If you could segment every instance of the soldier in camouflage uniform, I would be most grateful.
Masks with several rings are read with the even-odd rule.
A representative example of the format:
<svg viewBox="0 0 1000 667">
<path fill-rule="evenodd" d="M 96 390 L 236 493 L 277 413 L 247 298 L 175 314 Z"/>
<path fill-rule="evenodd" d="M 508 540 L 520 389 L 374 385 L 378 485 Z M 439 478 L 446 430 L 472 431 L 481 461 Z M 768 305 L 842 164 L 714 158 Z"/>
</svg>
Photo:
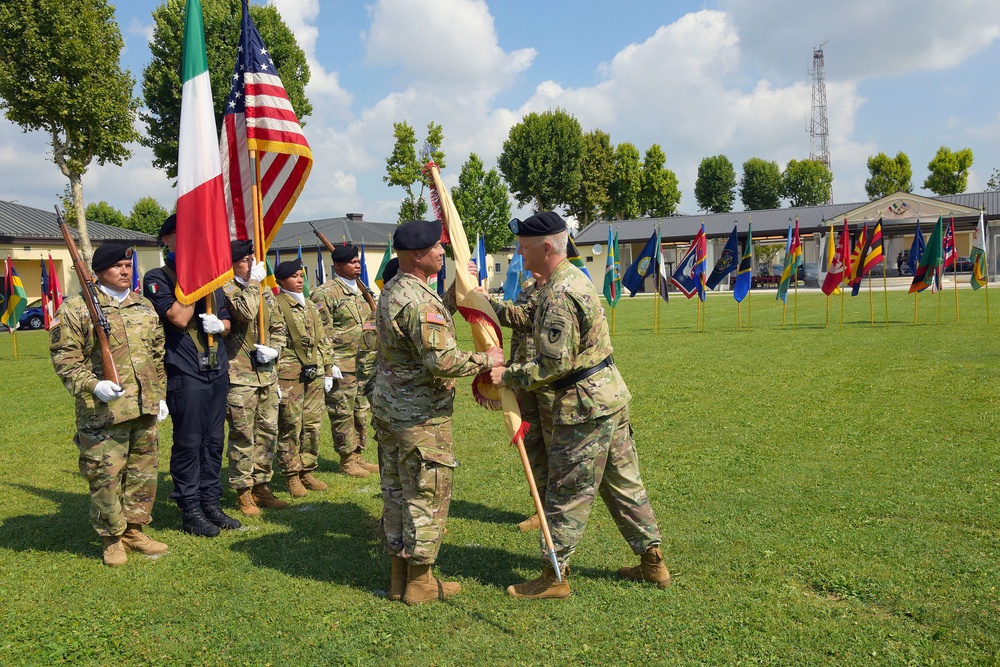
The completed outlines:
<svg viewBox="0 0 1000 667">
<path fill-rule="evenodd" d="M 275 269 L 275 276 L 282 290 L 275 300 L 277 313 L 282 320 L 287 332 L 287 343 L 278 360 L 278 385 L 280 390 L 278 450 L 277 457 L 280 470 L 286 475 L 290 494 L 295 497 L 305 497 L 307 490 L 324 491 L 328 486 L 312 474 L 318 464 L 319 442 L 323 411 L 323 395 L 333 386 L 332 367 L 332 355 L 316 305 L 303 297 L 304 277 L 300 259 L 280 263 Z"/>
<path fill-rule="evenodd" d="M 375 373 L 377 357 L 376 353 L 377 331 L 376 319 L 377 309 L 370 313 L 363 326 L 356 359 L 356 373 L 359 392 L 369 400 L 374 389 Z M 399 260 L 394 257 L 387 263 L 382 275 L 383 289 L 397 275 L 399 267 Z"/>
<path fill-rule="evenodd" d="M 437 580 L 430 571 L 437 556 L 450 502 L 454 461 L 451 423 L 456 377 L 476 375 L 502 364 L 502 352 L 497 347 L 486 353 L 465 353 L 457 348 L 453 319 L 435 291 L 427 285 L 428 277 L 438 272 L 445 255 L 440 243 L 441 223 L 415 220 L 403 224 L 394 232 L 393 244 L 399 255 L 400 273 L 384 287 L 377 305 L 377 369 L 373 397 L 373 424 L 377 433 L 384 510 L 381 524 L 387 550 L 392 560 L 392 579 L 388 596 L 412 604 L 437 600 L 460 591 L 460 585 Z"/>
<path fill-rule="evenodd" d="M 273 474 L 272 465 L 277 439 L 279 394 L 277 382 L 276 361 L 286 343 L 286 332 L 283 320 L 275 314 L 275 299 L 270 289 L 261 290 L 261 283 L 267 275 L 264 262 L 254 262 L 252 241 L 236 240 L 231 243 L 234 280 L 223 287 L 231 317 L 231 330 L 225 341 L 230 361 L 229 373 L 230 385 L 227 402 L 229 478 L 230 485 L 238 493 L 238 506 L 243 515 L 256 516 L 261 513 L 260 508 L 285 509 L 288 503 L 275 497 L 268 486 Z M 259 315 L 262 304 L 266 346 L 258 342 Z"/>
<path fill-rule="evenodd" d="M 366 478 L 373 472 L 378 472 L 378 466 L 365 460 L 362 455 L 367 443 L 367 428 L 370 417 L 369 400 L 360 392 L 356 372 L 356 359 L 364 325 L 373 311 L 362 291 L 366 288 L 358 283 L 361 269 L 357 246 L 344 244 L 336 247 L 332 255 L 334 266 L 334 277 L 312 292 L 310 298 L 317 306 L 333 351 L 333 388 L 325 396 L 334 447 L 340 458 L 340 472 L 354 477 Z"/>
<path fill-rule="evenodd" d="M 75 399 L 77 431 L 74 439 L 80 451 L 79 469 L 89 482 L 91 498 L 90 521 L 104 542 L 103 561 L 108 567 L 125 564 L 129 550 L 152 555 L 167 552 L 167 546 L 146 536 L 141 529 L 151 523 L 151 512 L 156 494 L 158 466 L 158 421 L 166 417 L 165 390 L 164 339 L 158 316 L 149 301 L 131 291 L 132 248 L 107 243 L 96 250 L 91 264 L 98 277 L 97 298 L 111 329 L 108 337 L 111 354 L 120 377 L 120 385 L 104 378 L 100 345 L 82 295 L 67 297 L 50 326 L 50 351 L 56 373 Z"/>
<path fill-rule="evenodd" d="M 540 578 L 508 587 L 508 594 L 520 598 L 566 598 L 570 592 L 565 568 L 587 523 L 595 495 L 599 491 L 624 539 L 641 559 L 639 566 L 622 568 L 618 573 L 623 577 L 651 581 L 664 589 L 671 581 L 660 550 L 661 535 L 640 474 L 629 419 L 628 405 L 631 395 L 613 362 L 611 341 L 600 298 L 589 279 L 566 259 L 566 223 L 555 213 L 545 211 L 516 225 L 526 268 L 545 283 L 538 294 L 533 332 L 536 356 L 529 361 L 491 372 L 492 381 L 533 392 L 547 386 L 553 391 L 548 482 L 544 504 L 562 577 L 561 582 L 546 558 Z"/>
</svg>

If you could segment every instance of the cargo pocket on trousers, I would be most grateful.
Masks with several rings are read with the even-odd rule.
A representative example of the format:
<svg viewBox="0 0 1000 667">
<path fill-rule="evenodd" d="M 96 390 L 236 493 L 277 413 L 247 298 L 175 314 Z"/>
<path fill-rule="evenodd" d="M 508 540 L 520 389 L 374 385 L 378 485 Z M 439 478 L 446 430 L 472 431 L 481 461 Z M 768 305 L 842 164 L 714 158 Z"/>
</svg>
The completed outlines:
<svg viewBox="0 0 1000 667">
<path fill-rule="evenodd" d="M 457 465 L 451 453 L 437 448 L 417 446 L 417 451 L 421 461 L 418 483 L 418 487 L 421 492 L 434 499 L 433 513 L 437 515 L 443 510 L 442 506 L 450 500 L 452 492 L 453 468 Z"/>
</svg>

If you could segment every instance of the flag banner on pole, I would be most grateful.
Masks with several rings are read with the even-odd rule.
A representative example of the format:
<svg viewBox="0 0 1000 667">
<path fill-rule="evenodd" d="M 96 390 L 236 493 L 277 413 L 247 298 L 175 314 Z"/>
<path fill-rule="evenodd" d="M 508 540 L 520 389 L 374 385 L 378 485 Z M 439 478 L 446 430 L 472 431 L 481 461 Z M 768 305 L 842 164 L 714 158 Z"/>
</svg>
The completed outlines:
<svg viewBox="0 0 1000 667">
<path fill-rule="evenodd" d="M 779 284 L 776 299 L 780 299 L 787 304 L 787 293 L 792 281 L 797 281 L 798 275 L 798 268 L 803 264 L 803 253 L 802 249 L 798 223 L 798 218 L 796 217 L 794 225 L 794 230 L 790 225 L 782 275 Z"/>
<path fill-rule="evenodd" d="M 24 287 L 12 261 L 8 258 L 6 262 L 4 300 L 3 298 L 2 314 L 0 314 L 0 323 L 8 326 L 11 331 L 15 330 L 27 305 L 27 299 Z"/>
<path fill-rule="evenodd" d="M 844 226 L 838 241 L 834 247 L 833 231 L 832 224 L 829 236 L 829 243 L 831 248 L 836 248 L 822 286 L 823 293 L 829 296 L 839 291 L 839 287 L 847 272 L 850 261 L 850 233 L 848 224 L 845 218 Z"/>
<path fill-rule="evenodd" d="M 971 286 L 975 290 L 986 285 L 988 279 L 987 262 L 987 251 L 985 230 L 983 213 L 981 212 L 977 228 L 972 239 L 970 260 L 972 264 L 972 273 L 970 279 Z"/>
<path fill-rule="evenodd" d="M 393 251 L 391 237 L 389 237 L 387 246 L 379 266 L 375 279 L 375 283 L 379 290 L 382 290 L 384 286 L 384 282 L 383 275 L 386 267 L 393 255 Z"/>
<path fill-rule="evenodd" d="M 852 297 L 858 295 L 864 275 L 864 261 L 865 251 L 867 247 L 867 223 L 864 223 L 863 227 L 856 241 L 851 257 L 851 269 L 849 279 L 849 284 L 852 289 Z"/>
<path fill-rule="evenodd" d="M 834 263 L 842 245 L 836 237 L 832 221 L 829 227 L 829 231 L 827 235 L 825 251 L 825 265 L 822 274 L 822 278 L 821 285 L 825 285 L 827 277 Z M 836 283 L 833 285 L 832 290 L 828 295 L 835 295 L 840 293 L 840 283 L 843 277 L 842 274 L 837 276 Z M 841 269 L 845 268 L 850 256 L 850 246 L 848 240 L 848 252 L 846 261 L 842 261 Z"/>
<path fill-rule="evenodd" d="M 477 243 L 477 253 L 476 262 L 479 280 L 481 284 L 488 281 L 488 272 L 485 236 L 479 235 Z"/>
<path fill-rule="evenodd" d="M 364 285 L 370 288 L 369 274 L 367 269 L 365 247 L 363 241 L 360 248 L 360 258 L 361 270 L 359 278 Z"/>
<path fill-rule="evenodd" d="M 312 153 L 274 64 L 250 16 L 247 0 L 243 0 L 241 32 L 230 92 L 224 112 L 220 145 L 228 219 L 233 238 L 248 239 L 254 228 L 252 189 L 254 180 L 250 151 L 256 152 L 258 160 L 263 238 L 261 252 L 267 249 L 301 193 L 312 167 Z"/>
<path fill-rule="evenodd" d="M 945 233 L 943 241 L 943 268 L 947 269 L 955 265 L 957 257 L 954 235 L 954 219 L 951 217 L 949 225 Z"/>
<path fill-rule="evenodd" d="M 303 263 L 302 248 L 301 243 L 299 243 L 297 251 L 297 258 L 301 266 L 302 266 L 304 282 L 303 287 L 303 296 L 308 299 L 311 293 L 309 274 L 307 266 Z"/>
<path fill-rule="evenodd" d="M 442 297 L 446 290 L 445 283 L 446 285 L 447 276 L 446 267 L 447 263 L 446 258 L 442 263 L 441 269 L 435 276 L 431 276 L 428 283 L 431 288 L 436 290 L 437 294 Z"/>
<path fill-rule="evenodd" d="M 909 293 L 919 292 L 929 287 L 933 289 L 937 280 L 937 276 L 943 263 L 943 220 L 940 216 L 922 254 L 909 289 Z"/>
<path fill-rule="evenodd" d="M 316 285 L 319 286 L 326 282 L 326 273 L 323 255 L 321 246 L 317 243 L 316 250 L 317 261 L 316 264 Z M 364 272 L 365 268 L 364 259 L 362 257 L 362 269 Z"/>
<path fill-rule="evenodd" d="M 918 264 L 926 246 L 924 237 L 922 233 L 918 218 L 915 234 L 908 253 L 907 264 L 910 269 L 911 274 L 915 276 Z"/>
<path fill-rule="evenodd" d="M 519 242 L 515 249 L 513 257 L 508 267 L 503 285 L 504 300 L 511 301 L 516 300 L 521 290 L 521 285 L 524 280 L 523 263 L 523 258 L 520 254 L 519 249 Z"/>
<path fill-rule="evenodd" d="M 688 249 L 670 279 L 673 284 L 689 299 L 697 294 L 700 300 L 704 301 L 704 275 L 707 246 L 704 231 L 704 225 L 692 241 Z"/>
<path fill-rule="evenodd" d="M 642 249 L 639 255 L 626 270 L 621 280 L 622 286 L 630 291 L 630 297 L 634 297 L 637 291 L 644 288 L 644 282 L 647 276 L 651 275 L 656 268 L 655 263 L 658 251 L 658 236 L 655 230 Z"/>
<path fill-rule="evenodd" d="M 882 218 L 880 218 L 869 238 L 868 241 L 863 268 L 864 275 L 868 275 L 875 267 L 883 262 L 884 252 L 882 230 Z"/>
<path fill-rule="evenodd" d="M 49 298 L 53 315 L 57 312 L 63 301 L 63 297 L 58 276 L 54 266 L 54 262 L 50 253 L 48 256 L 48 262 L 50 289 Z"/>
<path fill-rule="evenodd" d="M 735 224 L 732 233 L 706 282 L 706 289 L 713 290 L 721 282 L 724 277 L 738 268 L 739 264 L 739 251 L 737 229 Z"/>
<path fill-rule="evenodd" d="M 610 307 L 615 309 L 619 295 L 617 290 L 618 282 L 616 273 L 618 264 L 615 255 L 615 243 L 612 226 L 609 223 L 608 234 L 607 257 L 603 287 L 603 293 Z"/>
<path fill-rule="evenodd" d="M 216 146 L 216 128 L 204 36 L 204 24 L 200 0 L 187 0 L 185 17 L 182 76 L 181 114 L 177 173 L 176 284 L 175 291 L 176 299 L 186 306 L 192 304 L 232 279 L 232 267 L 229 229 L 226 212 L 220 156 Z"/>
<path fill-rule="evenodd" d="M 132 257 L 132 269 L 131 288 L 134 293 L 141 294 L 140 269 L 138 261 L 138 253 L 133 252 Z"/>
<path fill-rule="evenodd" d="M 659 295 L 665 302 L 669 302 L 669 291 L 670 277 L 667 270 L 667 266 L 661 248 L 658 252 L 659 289 Z"/>
<path fill-rule="evenodd" d="M 734 297 L 737 302 L 742 302 L 748 294 L 751 288 L 753 263 L 752 259 L 753 255 L 752 224 L 748 226 L 748 233 L 737 274 L 736 282 L 734 288 Z"/>
<path fill-rule="evenodd" d="M 45 263 L 44 259 L 40 259 L 40 275 L 41 297 L 41 302 L 43 313 L 44 330 L 49 330 L 51 320 L 54 314 L 50 307 L 51 305 L 48 296 L 50 288 L 48 272 Z"/>
<path fill-rule="evenodd" d="M 567 238 L 567 258 L 572 264 L 578 268 L 589 278 L 591 277 L 585 266 L 585 263 L 571 235 Z"/>
</svg>

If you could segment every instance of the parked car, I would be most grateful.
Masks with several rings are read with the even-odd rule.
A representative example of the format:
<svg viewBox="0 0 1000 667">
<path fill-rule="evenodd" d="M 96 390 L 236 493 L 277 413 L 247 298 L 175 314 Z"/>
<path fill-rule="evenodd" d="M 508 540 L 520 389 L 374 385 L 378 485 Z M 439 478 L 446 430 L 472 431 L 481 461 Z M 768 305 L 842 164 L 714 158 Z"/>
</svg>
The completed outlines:
<svg viewBox="0 0 1000 667">
<path fill-rule="evenodd" d="M 954 271 L 957 270 L 957 272 L 972 272 L 972 263 L 969 257 L 958 256 L 956 258 L 955 267 L 950 270 Z"/>
<path fill-rule="evenodd" d="M 35 330 L 44 328 L 44 312 L 41 306 L 41 300 L 35 300 L 26 307 L 19 320 L 18 330 Z M 8 329 L 4 325 L 3 329 Z"/>
</svg>

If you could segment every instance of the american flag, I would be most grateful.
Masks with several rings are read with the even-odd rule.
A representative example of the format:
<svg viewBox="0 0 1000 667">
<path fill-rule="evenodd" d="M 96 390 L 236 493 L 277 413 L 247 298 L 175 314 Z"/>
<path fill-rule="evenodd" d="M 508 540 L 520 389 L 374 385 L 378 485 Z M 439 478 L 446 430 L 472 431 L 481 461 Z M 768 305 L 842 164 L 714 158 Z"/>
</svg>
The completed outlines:
<svg viewBox="0 0 1000 667">
<path fill-rule="evenodd" d="M 946 269 L 955 265 L 957 256 L 954 235 L 954 220 L 952 217 L 944 238 L 943 244 L 944 260 L 943 268 Z"/>
<path fill-rule="evenodd" d="M 225 108 L 220 143 L 223 178 L 231 237 L 239 239 L 252 238 L 254 224 L 252 193 L 254 174 L 250 151 L 257 151 L 264 242 L 254 244 L 264 252 L 292 208 L 308 177 L 312 164 L 312 153 L 271 58 L 250 16 L 247 0 L 243 0 L 241 33 L 231 90 Z"/>
</svg>

